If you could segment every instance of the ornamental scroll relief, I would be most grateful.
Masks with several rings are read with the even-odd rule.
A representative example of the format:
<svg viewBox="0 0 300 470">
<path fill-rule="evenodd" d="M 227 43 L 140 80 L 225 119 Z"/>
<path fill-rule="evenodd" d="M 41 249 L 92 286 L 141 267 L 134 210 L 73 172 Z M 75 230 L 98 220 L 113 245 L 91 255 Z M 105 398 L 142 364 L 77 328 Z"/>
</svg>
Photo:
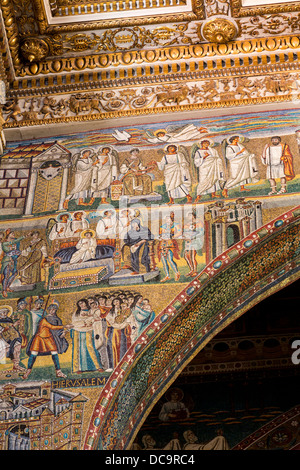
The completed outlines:
<svg viewBox="0 0 300 470">
<path fill-rule="evenodd" d="M 147 112 L 159 109 L 166 111 L 173 108 L 182 106 L 191 108 L 215 105 L 230 106 L 233 102 L 237 105 L 246 103 L 242 100 L 252 102 L 299 99 L 300 87 L 300 73 L 282 73 L 275 76 L 262 76 L 226 78 L 218 80 L 212 79 L 153 86 L 144 86 L 102 90 L 98 92 L 76 93 L 69 95 L 60 95 L 15 99 L 9 99 L 3 109 L 6 127 L 29 123 L 36 124 L 49 121 L 69 121 L 74 119 L 87 117 L 91 118 L 108 113 L 121 116 L 123 112 L 132 111 Z"/>
<path fill-rule="evenodd" d="M 49 45 L 49 56 L 71 55 L 75 53 L 80 54 L 84 52 L 97 53 L 106 51 L 111 52 L 119 51 L 150 49 L 154 47 L 163 47 L 175 45 L 195 45 L 206 41 L 201 32 L 206 22 L 184 22 L 176 24 L 164 24 L 157 26 L 145 26 L 123 27 L 101 31 L 94 31 L 87 33 L 81 32 L 74 34 L 58 34 L 48 37 L 47 41 Z M 282 34 L 296 34 L 300 32 L 300 13 L 292 13 L 288 15 L 268 15 L 243 18 L 236 21 L 239 31 L 238 39 L 242 40 L 263 36 L 267 37 Z M 230 40 L 234 39 L 234 35 Z"/>
</svg>

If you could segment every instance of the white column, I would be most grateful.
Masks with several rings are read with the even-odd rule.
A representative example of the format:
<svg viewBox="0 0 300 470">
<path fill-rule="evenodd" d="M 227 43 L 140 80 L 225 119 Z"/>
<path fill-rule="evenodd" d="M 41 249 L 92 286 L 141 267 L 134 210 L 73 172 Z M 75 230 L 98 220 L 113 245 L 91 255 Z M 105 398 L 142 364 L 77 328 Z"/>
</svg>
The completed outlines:
<svg viewBox="0 0 300 470">
<path fill-rule="evenodd" d="M 38 173 L 39 169 L 32 169 L 29 184 L 27 191 L 27 198 L 25 211 L 25 215 L 29 215 L 32 214 L 32 210 L 33 206 L 35 191 L 37 181 Z"/>
<path fill-rule="evenodd" d="M 63 167 L 62 185 L 61 188 L 61 195 L 59 205 L 59 210 L 63 210 L 63 204 L 65 200 L 67 191 L 68 176 L 69 164 L 64 166 Z"/>
</svg>

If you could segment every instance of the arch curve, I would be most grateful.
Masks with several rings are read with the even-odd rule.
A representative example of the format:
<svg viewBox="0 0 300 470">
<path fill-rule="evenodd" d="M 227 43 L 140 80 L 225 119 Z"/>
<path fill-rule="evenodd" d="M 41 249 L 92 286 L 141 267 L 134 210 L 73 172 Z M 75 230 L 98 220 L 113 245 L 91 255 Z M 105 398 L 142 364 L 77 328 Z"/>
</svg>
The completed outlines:
<svg viewBox="0 0 300 470">
<path fill-rule="evenodd" d="M 300 205 L 292 210 L 275 219 L 232 246 L 209 264 L 173 301 L 154 321 L 130 349 L 112 374 L 104 388 L 94 409 L 84 445 L 84 450 L 100 449 L 109 450 L 128 449 L 142 424 L 155 404 L 184 368 L 203 347 L 220 331 L 262 300 L 300 277 Z"/>
</svg>

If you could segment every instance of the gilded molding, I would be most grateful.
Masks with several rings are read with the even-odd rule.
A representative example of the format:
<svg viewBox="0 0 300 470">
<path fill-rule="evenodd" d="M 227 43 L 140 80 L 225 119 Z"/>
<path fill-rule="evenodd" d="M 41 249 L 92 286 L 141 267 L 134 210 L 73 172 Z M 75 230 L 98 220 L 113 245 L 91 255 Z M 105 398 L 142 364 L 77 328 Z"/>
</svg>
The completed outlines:
<svg viewBox="0 0 300 470">
<path fill-rule="evenodd" d="M 19 72 L 18 77 L 30 77 L 68 72 L 86 73 L 88 81 L 88 73 L 109 69 L 113 76 L 117 75 L 115 69 L 119 66 L 134 67 L 138 70 L 134 72 L 126 71 L 128 78 L 134 73 L 138 75 L 149 75 L 141 67 L 151 66 L 157 68 L 157 73 L 162 69 L 164 74 L 169 72 L 164 69 L 164 65 L 156 65 L 156 63 L 165 63 L 169 62 L 174 64 L 174 71 L 180 70 L 179 60 L 186 62 L 186 67 L 190 69 L 194 65 L 188 65 L 188 61 L 201 60 L 195 67 L 199 68 L 205 59 L 207 63 L 213 59 L 217 62 L 211 66 L 219 69 L 246 66 L 251 65 L 254 61 L 257 65 L 266 63 L 283 62 L 293 62 L 297 59 L 293 56 L 285 56 L 285 49 L 298 51 L 300 43 L 299 36 L 275 38 L 255 39 L 243 41 L 233 41 L 226 44 L 195 44 L 180 46 L 163 47 L 149 50 L 118 52 L 106 53 L 82 56 L 50 59 L 23 65 Z M 223 63 L 221 57 L 232 57 L 228 62 Z M 261 55 L 261 60 L 251 56 L 251 54 Z"/>
<path fill-rule="evenodd" d="M 0 0 L 0 6 L 2 11 L 2 15 L 6 31 L 6 35 L 10 51 L 11 57 L 15 68 L 16 74 L 21 63 L 19 56 L 19 33 L 17 25 L 15 19 L 13 7 L 9 0 Z"/>
<path fill-rule="evenodd" d="M 50 56 L 69 56 L 75 52 L 78 54 L 85 52 L 92 54 L 108 51 L 110 52 L 134 50 L 149 49 L 159 47 L 167 47 L 173 45 L 180 45 L 195 44 L 199 43 L 198 25 L 196 22 L 193 28 L 189 28 L 189 23 L 178 23 L 174 25 L 147 26 L 121 27 L 97 32 L 69 34 L 61 34 L 46 38 L 50 46 Z"/>
<path fill-rule="evenodd" d="M 57 25 L 49 25 L 45 13 L 43 0 L 30 0 L 33 2 L 36 13 L 36 19 L 39 25 L 40 34 L 60 34 L 64 32 L 73 32 L 93 30 L 104 28 L 108 28 L 152 24 L 176 22 L 191 21 L 199 20 L 205 17 L 203 0 L 192 0 L 192 12 L 155 15 L 152 14 L 149 8 L 149 16 L 133 17 L 127 16 L 126 18 L 106 19 L 99 21 L 91 21 L 86 23 L 82 23 L 79 21 L 73 24 L 64 24 L 64 23 Z"/>
<path fill-rule="evenodd" d="M 210 61 L 208 69 L 200 68 L 200 70 L 186 71 L 182 68 L 180 73 L 172 72 L 158 74 L 159 70 L 156 67 L 154 75 L 152 68 L 147 67 L 148 76 L 133 76 L 124 78 L 108 76 L 105 72 L 97 78 L 97 73 L 93 75 L 92 81 L 87 79 L 81 82 L 75 80 L 76 76 L 67 82 L 59 84 L 55 84 L 52 76 L 38 78 L 38 85 L 34 79 L 30 80 L 30 86 L 26 87 L 26 81 L 23 89 L 18 88 L 18 81 L 14 89 L 8 92 L 9 98 L 17 100 L 26 97 L 32 97 L 48 95 L 61 95 L 67 93 L 71 93 L 88 92 L 101 89 L 108 89 L 127 86 L 134 87 L 141 85 L 152 85 L 156 83 L 167 83 L 179 81 L 205 80 L 227 78 L 249 77 L 259 74 L 265 76 L 273 74 L 296 72 L 300 71 L 299 61 L 295 61 L 287 63 L 275 63 L 258 65 L 257 61 L 247 67 L 233 66 L 232 69 L 214 69 L 214 61 Z M 150 76 L 150 68 L 153 72 Z"/>
<path fill-rule="evenodd" d="M 120 65 L 126 66 L 143 64 L 152 64 L 156 61 L 174 61 L 220 55 L 261 53 L 286 48 L 296 49 L 300 43 L 296 35 L 277 38 L 267 38 L 256 40 L 254 49 L 252 39 L 226 43 L 228 47 L 218 48 L 221 44 L 211 44 L 203 43 L 202 31 L 208 30 L 202 28 L 203 22 L 196 22 L 189 31 L 189 21 L 183 20 L 184 15 L 178 15 L 164 16 L 164 22 L 173 21 L 174 25 L 168 29 L 159 27 L 152 31 L 146 31 L 142 29 L 143 20 L 139 18 L 131 19 L 121 19 L 117 21 L 117 29 L 113 29 L 114 23 L 110 23 L 109 28 L 100 36 L 95 33 L 86 34 L 82 31 L 86 28 L 89 30 L 95 26 L 92 22 L 85 25 L 78 23 L 74 25 L 56 26 L 50 34 L 46 35 L 47 28 L 43 0 L 23 0 L 19 3 L 20 17 L 16 18 L 16 12 L 18 8 L 18 0 L 0 0 L 12 62 L 14 66 L 16 76 L 22 78 L 43 75 L 68 73 L 72 72 L 79 73 L 103 69 Z M 43 60 L 44 52 L 37 61 L 34 54 L 24 53 L 27 60 L 30 55 L 31 63 L 23 63 L 19 45 L 34 37 L 43 45 L 42 49 L 48 52 Z M 258 25 L 255 19 L 250 18 L 247 24 L 241 24 L 241 35 L 243 30 L 248 31 L 250 36 L 257 36 L 256 29 L 269 27 L 268 33 L 278 25 L 279 19 L 268 18 L 265 24 L 262 18 Z M 24 14 L 27 5 L 32 5 L 32 1 L 34 6 L 34 13 L 40 25 L 45 25 L 40 29 L 46 34 L 42 38 L 36 34 L 30 23 L 26 26 Z M 284 20 L 288 28 L 294 31 L 298 24 L 297 17 Z M 193 3 L 194 10 L 203 14 L 203 0 L 198 0 Z M 76 34 L 63 33 L 65 26 L 71 30 Z M 153 24 L 161 22 L 161 18 L 158 16 L 154 18 Z M 210 30 L 209 36 L 210 40 L 217 40 Z M 152 24 L 150 17 L 144 19 L 147 24 Z M 130 52 L 126 50 L 127 46 L 136 50 Z M 83 56 L 71 57 L 74 52 Z M 151 47 L 156 50 L 149 49 L 149 44 L 152 40 Z M 27 26 L 29 35 L 25 34 Z M 231 40 L 230 34 L 226 41 Z M 209 23 L 210 28 L 215 23 Z M 79 28 L 81 33 L 75 33 Z M 131 25 L 126 27 L 126 22 Z M 87 56 L 86 51 L 91 51 Z M 131 40 L 130 44 L 125 42 Z M 283 18 L 280 19 L 282 25 Z"/>
<path fill-rule="evenodd" d="M 271 4 L 260 6 L 247 7 L 243 7 L 242 0 L 230 0 L 231 6 L 231 10 L 232 16 L 236 18 L 243 17 L 251 17 L 259 15 L 270 14 L 278 14 L 282 13 L 300 11 L 300 6 L 299 2 L 293 2 L 281 4 L 282 3 L 275 4 Z"/>
<path fill-rule="evenodd" d="M 98 21 L 96 22 L 68 24 L 56 26 L 57 25 L 49 25 L 44 23 L 40 29 L 41 34 L 75 33 L 81 31 L 87 31 L 107 28 L 108 29 L 116 27 L 136 26 L 166 23 L 174 23 L 188 21 L 195 21 L 203 18 L 192 12 L 191 13 L 171 14 L 144 17 L 124 18 Z"/>
<path fill-rule="evenodd" d="M 61 17 L 62 18 L 68 16 L 79 16 L 88 14 L 91 15 L 101 13 L 109 17 L 111 12 L 122 11 L 127 12 L 127 17 L 131 16 L 131 12 L 134 12 L 146 9 L 153 10 L 162 10 L 165 8 L 174 6 L 172 0 L 165 0 L 160 2 L 159 0 L 153 4 L 152 0 L 142 0 L 139 2 L 133 2 L 129 0 L 124 0 L 120 1 L 116 0 L 113 1 L 109 0 L 103 0 L 100 2 L 84 2 L 86 1 L 79 2 L 69 1 L 71 2 L 65 1 L 58 4 L 50 4 L 52 16 L 57 18 Z M 187 0 L 178 0 L 177 6 L 187 6 Z"/>
<path fill-rule="evenodd" d="M 4 108 L 5 128 L 85 121 L 162 113 L 187 111 L 225 107 L 250 105 L 266 103 L 299 100 L 300 96 L 300 75 L 299 71 L 288 73 L 282 72 L 275 75 L 260 75 L 232 77 L 226 77 L 215 79 L 202 79 L 187 81 L 176 81 L 164 84 L 151 84 L 132 87 L 126 86 L 110 89 L 102 89 L 80 93 L 27 97 L 9 99 Z"/>
</svg>

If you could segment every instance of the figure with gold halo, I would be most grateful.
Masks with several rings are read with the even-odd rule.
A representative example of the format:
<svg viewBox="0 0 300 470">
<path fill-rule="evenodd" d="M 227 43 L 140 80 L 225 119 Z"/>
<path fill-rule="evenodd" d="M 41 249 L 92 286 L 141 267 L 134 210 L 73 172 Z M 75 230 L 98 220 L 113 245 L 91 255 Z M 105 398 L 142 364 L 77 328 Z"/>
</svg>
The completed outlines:
<svg viewBox="0 0 300 470">
<path fill-rule="evenodd" d="M 70 229 L 71 213 L 65 212 L 58 215 L 56 219 L 50 218 L 47 224 L 46 233 L 49 243 L 58 240 L 64 239 L 70 237 Z"/>
<path fill-rule="evenodd" d="M 168 204 L 173 204 L 176 199 L 187 198 L 187 202 L 192 202 L 192 198 L 190 194 L 191 188 L 191 181 L 190 166 L 183 147 L 172 144 L 166 146 L 164 150 L 165 153 L 161 161 L 157 163 L 158 169 L 164 172 L 164 181 L 169 198 Z"/>
<path fill-rule="evenodd" d="M 224 177 L 224 169 L 223 162 L 214 146 L 214 142 L 208 139 L 204 139 L 194 146 L 192 152 L 192 157 L 194 161 L 194 165 L 198 168 L 198 175 L 197 196 L 195 202 L 198 202 L 204 194 L 210 194 L 212 198 L 218 197 L 217 192 L 221 189 L 220 184 Z"/>
<path fill-rule="evenodd" d="M 74 264 L 81 263 L 87 261 L 91 259 L 95 259 L 96 255 L 97 241 L 95 237 L 95 232 L 89 229 L 82 232 L 79 242 L 76 245 L 76 252 L 72 256 L 70 260 L 70 264 Z"/>
<path fill-rule="evenodd" d="M 270 143 L 267 144 L 264 148 L 262 156 L 262 163 L 267 166 L 266 176 L 270 182 L 271 190 L 268 195 L 287 193 L 287 181 L 292 180 L 295 176 L 293 165 L 293 157 L 289 145 L 282 142 L 280 136 L 273 136 Z M 276 180 L 280 180 L 281 187 L 277 192 L 277 185 Z"/>
<path fill-rule="evenodd" d="M 140 152 L 138 148 L 134 148 L 130 150 L 130 156 L 124 160 L 120 168 L 120 179 L 123 184 L 123 194 L 131 196 L 140 195 L 148 195 L 152 193 L 152 179 L 149 173 L 154 167 L 154 163 L 152 162 L 146 166 L 142 163 L 140 156 L 139 157 Z"/>
<path fill-rule="evenodd" d="M 91 149 L 84 149 L 72 156 L 72 165 L 75 172 L 75 178 L 74 185 L 70 193 L 65 200 L 63 206 L 67 210 L 69 201 L 76 200 L 77 205 L 91 205 L 94 201 L 91 192 L 92 178 L 94 167 L 94 151 Z M 89 203 L 84 201 L 89 198 Z"/>
<path fill-rule="evenodd" d="M 82 231 L 88 229 L 89 227 L 89 223 L 87 219 L 86 218 L 86 214 L 82 211 L 78 211 L 76 212 L 75 212 L 69 224 L 69 229 L 68 236 L 70 237 L 79 238 Z"/>
<path fill-rule="evenodd" d="M 117 180 L 117 152 L 109 146 L 103 146 L 100 150 L 96 157 L 95 161 L 93 163 L 93 169 L 92 176 L 91 189 L 92 199 L 101 198 L 101 203 L 106 203 L 110 193 L 110 189 L 112 182 Z"/>
<path fill-rule="evenodd" d="M 153 143 L 164 143 L 162 142 L 175 143 L 193 140 L 201 138 L 201 134 L 207 133 L 207 129 L 204 127 L 197 127 L 192 123 L 179 127 L 176 125 L 171 125 L 166 127 L 166 129 L 158 129 L 154 131 L 148 130 L 146 132 L 146 141 Z"/>
<path fill-rule="evenodd" d="M 236 187 L 240 187 L 240 191 L 250 191 L 250 189 L 245 187 L 246 184 L 254 183 L 258 182 L 258 170 L 255 155 L 247 150 L 244 143 L 247 139 L 238 135 L 234 135 L 223 141 L 222 145 L 224 152 L 225 161 L 229 163 L 229 177 L 226 182 L 222 193 L 226 198 L 228 195 L 228 190 Z"/>
</svg>

